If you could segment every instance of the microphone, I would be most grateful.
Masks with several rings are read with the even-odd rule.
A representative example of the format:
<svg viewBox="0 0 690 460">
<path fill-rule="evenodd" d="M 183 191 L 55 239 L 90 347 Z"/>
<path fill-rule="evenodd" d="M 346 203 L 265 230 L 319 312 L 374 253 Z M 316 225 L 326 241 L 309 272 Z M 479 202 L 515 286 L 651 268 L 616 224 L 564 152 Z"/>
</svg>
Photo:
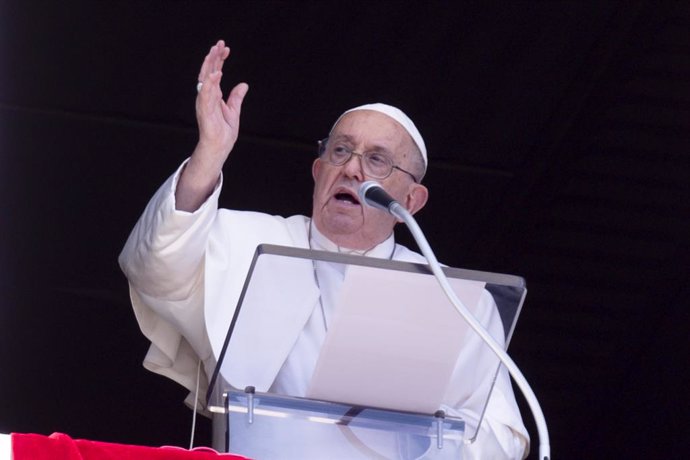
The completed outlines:
<svg viewBox="0 0 690 460">
<path fill-rule="evenodd" d="M 387 193 L 379 183 L 372 181 L 365 181 L 360 186 L 358 192 L 361 201 L 368 205 L 390 213 L 397 217 L 393 208 L 397 206 L 401 206 L 398 202 Z"/>
<path fill-rule="evenodd" d="M 542 410 L 534 393 L 521 371 L 505 351 L 484 328 L 456 295 L 448 281 L 446 276 L 421 229 L 411 214 L 398 202 L 389 195 L 376 181 L 365 181 L 360 186 L 358 192 L 361 201 L 368 205 L 388 212 L 408 226 L 422 253 L 426 258 L 430 268 L 448 299 L 457 311 L 480 338 L 505 366 L 522 392 L 533 414 L 536 423 L 540 441 L 539 450 L 539 460 L 550 460 L 550 445 L 547 425 Z M 475 442 L 476 435 L 470 442 Z"/>
<path fill-rule="evenodd" d="M 436 278 L 451 304 L 478 336 L 491 350 L 507 369 L 524 395 L 535 419 L 540 440 L 539 455 L 539 460 L 550 460 L 550 445 L 547 425 L 542 410 L 534 393 L 521 371 L 499 343 L 490 335 L 456 295 L 421 229 L 409 211 L 393 198 L 376 182 L 367 181 L 360 185 L 358 192 L 361 201 L 368 205 L 388 212 L 408 226 L 422 253 L 426 257 L 430 270 Z M 475 442 L 477 433 L 469 442 Z"/>
</svg>

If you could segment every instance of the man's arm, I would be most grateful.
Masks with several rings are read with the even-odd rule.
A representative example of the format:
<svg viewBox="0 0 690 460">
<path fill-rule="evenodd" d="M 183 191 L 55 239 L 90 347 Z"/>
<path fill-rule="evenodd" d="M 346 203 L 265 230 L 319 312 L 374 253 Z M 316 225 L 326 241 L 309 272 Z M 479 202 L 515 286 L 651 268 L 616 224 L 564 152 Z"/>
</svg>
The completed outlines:
<svg viewBox="0 0 690 460">
<path fill-rule="evenodd" d="M 175 176 L 167 181 L 152 198 L 130 236 L 120 258 L 120 263 L 132 286 L 159 299 L 180 300 L 197 285 L 202 285 L 202 265 L 208 233 L 216 214 L 220 172 L 237 139 L 241 105 L 249 87 L 244 83 L 238 84 L 231 92 L 227 100 L 223 99 L 220 85 L 223 65 L 231 51 L 220 39 L 209 51 L 201 66 L 198 77 L 201 86 L 195 103 L 199 135 L 198 143 L 192 155 Z"/>
<path fill-rule="evenodd" d="M 220 86 L 223 64 L 230 54 L 230 48 L 225 45 L 224 41 L 220 40 L 210 50 L 205 58 L 197 79 L 202 84 L 196 100 L 196 114 L 199 131 L 199 139 L 196 147 L 179 180 L 175 193 L 176 209 L 191 212 L 196 211 L 212 192 L 217 182 L 223 166 L 238 137 L 241 106 L 248 89 L 247 83 L 240 83 L 233 88 L 225 101 Z"/>
<path fill-rule="evenodd" d="M 152 343 L 144 363 L 148 369 L 171 378 L 191 390 L 195 388 L 197 363 L 202 359 L 207 373 L 210 368 L 211 349 L 205 332 L 203 312 L 204 290 L 204 260 L 209 232 L 216 218 L 220 171 L 237 138 L 241 103 L 248 88 L 246 84 L 239 84 L 232 90 L 227 101 L 223 100 L 220 88 L 222 66 L 230 51 L 220 40 L 209 52 L 200 68 L 199 79 L 203 84 L 196 99 L 196 112 L 199 131 L 199 141 L 191 157 L 158 191 L 150 201 L 130 235 L 119 259 L 120 265 L 129 282 L 132 305 L 143 333 Z"/>
</svg>

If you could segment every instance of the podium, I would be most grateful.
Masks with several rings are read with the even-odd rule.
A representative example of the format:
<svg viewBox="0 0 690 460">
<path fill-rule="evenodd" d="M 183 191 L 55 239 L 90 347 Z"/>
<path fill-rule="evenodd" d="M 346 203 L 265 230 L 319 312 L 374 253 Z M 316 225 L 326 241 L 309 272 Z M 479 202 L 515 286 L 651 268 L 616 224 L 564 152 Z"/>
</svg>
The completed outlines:
<svg viewBox="0 0 690 460">
<path fill-rule="evenodd" d="M 435 292 L 440 290 L 426 265 L 272 245 L 260 245 L 257 249 L 231 320 L 207 393 L 207 407 L 214 415 L 214 432 L 225 432 L 223 437 L 214 437 L 214 449 L 258 459 L 321 458 L 366 459 L 377 458 L 416 459 L 460 459 L 463 444 L 472 441 L 480 426 L 466 434 L 465 421 L 444 411 L 443 395 L 448 393 L 462 346 L 477 339 L 450 305 L 434 299 Z M 337 312 L 322 344 L 307 397 L 272 392 L 266 376 L 276 374 L 282 360 L 275 361 L 271 351 L 285 346 L 273 331 L 276 323 L 292 321 L 293 302 L 309 302 L 319 298 L 316 268 L 320 262 L 337 267 L 344 277 L 332 301 L 337 303 Z M 499 313 L 500 341 L 508 344 L 526 294 L 524 279 L 517 276 L 448 268 L 446 272 L 456 291 L 465 291 L 463 301 L 477 308 L 491 308 Z M 483 406 L 476 409 L 483 413 L 500 367 L 496 358 L 485 388 L 478 388 Z M 396 333 L 381 326 L 393 314 L 401 317 L 408 335 Z M 414 354 L 414 367 L 395 356 Z M 349 348 L 354 341 L 360 348 Z"/>
</svg>

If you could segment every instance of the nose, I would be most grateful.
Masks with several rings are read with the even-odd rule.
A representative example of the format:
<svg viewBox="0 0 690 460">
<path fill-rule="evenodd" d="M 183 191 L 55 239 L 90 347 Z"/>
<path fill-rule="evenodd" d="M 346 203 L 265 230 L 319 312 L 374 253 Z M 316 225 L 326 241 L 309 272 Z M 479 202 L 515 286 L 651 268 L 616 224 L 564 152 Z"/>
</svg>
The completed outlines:
<svg viewBox="0 0 690 460">
<path fill-rule="evenodd" d="M 364 180 L 364 173 L 362 167 L 362 155 L 356 152 L 352 152 L 352 154 L 348 161 L 343 165 L 343 171 L 346 176 L 350 178 L 353 178 L 361 182 Z"/>
</svg>

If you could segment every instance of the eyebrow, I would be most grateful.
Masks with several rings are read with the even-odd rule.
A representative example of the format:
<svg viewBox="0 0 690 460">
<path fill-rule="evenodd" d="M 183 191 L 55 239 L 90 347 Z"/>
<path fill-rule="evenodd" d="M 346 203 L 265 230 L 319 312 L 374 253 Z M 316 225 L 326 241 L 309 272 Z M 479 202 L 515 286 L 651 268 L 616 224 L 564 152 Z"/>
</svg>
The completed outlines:
<svg viewBox="0 0 690 460">
<path fill-rule="evenodd" d="M 345 141 L 351 143 L 355 142 L 352 136 L 345 134 L 339 134 L 330 137 L 329 140 L 331 139 L 336 142 L 341 141 Z M 374 147 L 369 149 L 364 150 L 367 152 L 383 152 L 388 154 L 392 154 L 394 152 L 388 148 L 384 146 L 378 145 L 374 145 Z"/>
</svg>

